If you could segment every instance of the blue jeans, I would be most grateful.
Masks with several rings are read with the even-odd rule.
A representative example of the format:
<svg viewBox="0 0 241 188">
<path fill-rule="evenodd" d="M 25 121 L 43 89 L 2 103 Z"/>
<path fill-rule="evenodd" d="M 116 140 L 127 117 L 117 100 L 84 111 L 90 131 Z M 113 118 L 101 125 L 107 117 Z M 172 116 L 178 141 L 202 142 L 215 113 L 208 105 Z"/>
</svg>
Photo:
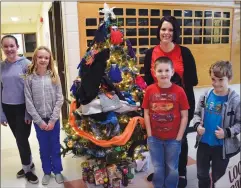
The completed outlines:
<svg viewBox="0 0 241 188">
<path fill-rule="evenodd" d="M 53 130 L 49 131 L 41 130 L 37 124 L 34 124 L 40 149 L 40 156 L 42 164 L 42 168 L 45 174 L 51 174 L 51 170 L 54 174 L 57 174 L 61 172 L 63 170 L 62 165 L 60 151 L 60 124 L 59 119 L 55 124 Z"/>
<path fill-rule="evenodd" d="M 181 141 L 173 140 L 161 140 L 155 137 L 152 136 L 147 138 L 147 141 L 151 157 L 152 163 L 154 167 L 154 176 L 152 182 L 154 186 L 154 188 L 176 188 L 178 184 L 179 175 L 178 173 L 178 169 L 179 155 L 181 151 Z"/>
</svg>

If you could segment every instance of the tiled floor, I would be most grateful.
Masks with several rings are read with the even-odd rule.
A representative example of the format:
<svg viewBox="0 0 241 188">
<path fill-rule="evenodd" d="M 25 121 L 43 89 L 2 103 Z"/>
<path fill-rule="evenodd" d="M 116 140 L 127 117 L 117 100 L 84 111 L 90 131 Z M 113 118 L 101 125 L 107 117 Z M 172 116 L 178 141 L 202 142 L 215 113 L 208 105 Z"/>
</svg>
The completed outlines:
<svg viewBox="0 0 241 188">
<path fill-rule="evenodd" d="M 41 187 L 56 188 L 92 188 L 96 186 L 90 185 L 86 185 L 81 179 L 81 170 L 80 163 L 85 159 L 81 158 L 74 158 L 71 154 L 62 159 L 64 169 L 63 173 L 65 177 L 65 183 L 60 185 L 56 183 L 54 178 L 52 178 L 50 184 L 47 186 L 42 186 L 41 182 L 35 185 L 26 182 L 25 178 L 16 179 L 16 172 L 21 168 L 19 156 L 15 141 L 8 127 L 7 128 L 2 126 L 1 129 L 1 188 L 20 188 L 24 187 L 29 188 L 37 188 Z M 196 154 L 196 149 L 194 149 L 195 137 L 195 133 L 191 133 L 188 135 L 189 149 L 189 157 L 188 170 L 187 174 L 188 184 L 187 188 L 197 188 L 196 167 L 196 160 L 195 162 Z M 41 181 L 43 174 L 41 167 L 41 163 L 39 155 L 38 147 L 38 143 L 36 137 L 34 128 L 33 127 L 29 141 L 30 140 L 32 151 L 33 158 L 36 168 L 35 172 Z M 132 183 L 127 187 L 134 188 L 151 188 L 153 187 L 150 182 L 149 184 L 146 180 L 147 175 L 153 170 L 150 168 L 149 172 L 137 173 Z M 226 188 L 235 183 L 230 184 L 228 174 L 230 170 L 232 176 L 232 167 L 240 161 L 240 156 L 237 156 L 231 160 L 228 167 L 226 175 L 220 181 L 217 185 L 217 188 Z M 206 88 L 195 88 L 195 96 L 197 100 Z M 231 85 L 240 94 L 240 85 Z M 61 140 L 65 139 L 65 133 L 61 131 Z"/>
</svg>

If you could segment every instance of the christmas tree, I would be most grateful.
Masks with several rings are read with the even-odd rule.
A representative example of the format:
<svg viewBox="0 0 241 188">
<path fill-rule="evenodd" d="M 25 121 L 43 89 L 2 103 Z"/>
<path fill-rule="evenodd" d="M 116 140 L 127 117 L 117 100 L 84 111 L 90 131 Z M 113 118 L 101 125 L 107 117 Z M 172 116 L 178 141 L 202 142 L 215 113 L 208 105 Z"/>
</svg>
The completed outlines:
<svg viewBox="0 0 241 188">
<path fill-rule="evenodd" d="M 121 177 L 116 176 L 116 178 L 121 178 L 123 186 L 128 184 L 128 180 L 133 178 L 133 174 L 127 164 L 131 163 L 130 161 L 137 160 L 146 149 L 146 134 L 144 124 L 143 113 L 141 109 L 141 105 L 146 84 L 139 73 L 139 69 L 136 62 L 136 57 L 134 51 L 130 42 L 119 29 L 121 26 L 113 11 L 114 8 L 109 8 L 107 4 L 104 4 L 104 9 L 100 10 L 104 15 L 104 21 L 99 25 L 94 38 L 77 68 L 79 69 L 79 73 L 71 88 L 72 95 L 76 99 L 71 102 L 69 119 L 68 123 L 64 124 L 63 128 L 67 135 L 64 140 L 65 146 L 62 146 L 62 154 L 64 155 L 71 150 L 74 155 L 81 156 L 87 155 L 91 159 L 95 159 L 96 164 L 91 167 L 88 162 L 82 164 L 84 174 L 83 179 L 87 180 L 91 183 L 95 182 L 96 185 L 101 184 L 108 186 L 114 184 L 114 178 L 110 174 L 120 167 Z M 106 178 L 97 179 L 101 173 L 104 178 L 106 176 L 102 174 L 108 174 Z M 108 169 L 102 170 L 109 166 L 109 172 Z M 90 173 L 95 175 L 91 177 Z"/>
</svg>

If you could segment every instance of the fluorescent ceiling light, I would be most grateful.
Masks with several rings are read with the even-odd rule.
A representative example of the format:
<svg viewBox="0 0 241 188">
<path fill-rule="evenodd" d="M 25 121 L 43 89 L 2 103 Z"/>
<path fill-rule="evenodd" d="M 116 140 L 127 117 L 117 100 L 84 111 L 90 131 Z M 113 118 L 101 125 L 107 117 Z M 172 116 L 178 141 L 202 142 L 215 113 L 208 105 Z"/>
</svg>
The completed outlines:
<svg viewBox="0 0 241 188">
<path fill-rule="evenodd" d="M 11 17 L 11 19 L 14 23 L 15 22 L 19 21 L 19 18 L 17 17 Z"/>
</svg>

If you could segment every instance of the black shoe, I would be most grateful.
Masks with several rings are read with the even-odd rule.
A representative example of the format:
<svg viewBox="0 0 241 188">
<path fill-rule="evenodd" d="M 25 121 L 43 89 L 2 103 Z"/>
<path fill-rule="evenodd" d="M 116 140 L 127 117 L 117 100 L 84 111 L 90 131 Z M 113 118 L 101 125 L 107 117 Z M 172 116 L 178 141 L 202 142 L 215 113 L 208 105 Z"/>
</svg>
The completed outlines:
<svg viewBox="0 0 241 188">
<path fill-rule="evenodd" d="M 25 175 L 25 177 L 27 180 L 28 181 L 33 184 L 37 184 L 39 181 L 37 176 L 30 171 L 31 172 L 27 172 Z"/>
<path fill-rule="evenodd" d="M 24 170 L 22 168 L 17 174 L 17 178 L 20 178 L 25 176 Z M 30 168 L 32 171 L 35 167 L 35 166 L 33 162 Z"/>
<path fill-rule="evenodd" d="M 180 178 L 179 176 L 178 188 L 185 188 L 187 185 L 187 179 L 185 178 Z"/>
<path fill-rule="evenodd" d="M 155 173 L 151 173 L 147 178 L 148 181 L 151 182 L 153 178 L 153 174 Z"/>
</svg>

